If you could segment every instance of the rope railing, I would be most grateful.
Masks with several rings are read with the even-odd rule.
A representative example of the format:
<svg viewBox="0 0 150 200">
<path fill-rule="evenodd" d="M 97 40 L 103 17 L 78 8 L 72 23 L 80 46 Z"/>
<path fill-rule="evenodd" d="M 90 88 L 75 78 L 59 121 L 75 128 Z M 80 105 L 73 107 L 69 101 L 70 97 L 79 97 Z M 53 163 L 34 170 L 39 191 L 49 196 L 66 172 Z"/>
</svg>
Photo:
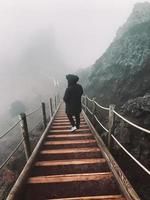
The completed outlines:
<svg viewBox="0 0 150 200">
<path fill-rule="evenodd" d="M 24 141 L 24 137 L 18 144 L 16 147 L 11 153 L 8 157 L 2 164 L 0 167 L 0 170 L 6 165 L 11 158 L 17 151 Z"/>
<path fill-rule="evenodd" d="M 91 110 L 90 112 L 90 110 L 87 106 L 87 111 L 92 115 L 93 114 Z"/>
<path fill-rule="evenodd" d="M 109 108 L 105 107 L 104 107 L 100 105 L 95 101 L 94 102 L 99 108 L 109 111 Z"/>
<path fill-rule="evenodd" d="M 7 135 L 9 132 L 10 134 L 10 130 L 11 131 L 19 124 L 21 120 L 20 120 L 17 122 L 4 133 L 1 135 L 0 134 L 0 139 L 1 139 Z"/>
<path fill-rule="evenodd" d="M 31 112 L 27 113 L 28 114 L 22 113 L 19 116 L 19 121 L 18 121 L 4 133 L 1 136 L 0 134 L 0 139 L 2 139 L 4 137 L 18 125 L 20 125 L 22 134 L 22 138 L 23 138 L 17 145 L 15 149 L 11 152 L 7 159 L 0 165 L 0 170 L 6 165 L 11 158 L 16 152 L 22 144 L 23 143 L 24 143 L 24 147 L 26 158 L 26 160 L 28 160 L 31 154 L 31 149 L 30 144 L 29 133 L 30 133 L 42 122 L 44 126 L 45 129 L 47 126 L 46 108 L 45 103 L 42 103 L 39 107 Z M 36 121 L 35 125 L 29 131 L 28 128 L 27 118 L 34 114 L 41 109 L 42 115 L 40 115 L 40 117 L 41 119 Z M 50 117 L 50 121 L 53 116 L 58 105 L 60 100 L 58 96 L 56 97 L 55 95 L 55 99 L 50 98 L 49 104 L 50 108 L 50 109 L 48 108 L 49 112 L 48 110 Z M 54 104 L 53 102 L 54 100 Z M 32 118 L 33 120 L 33 117 Z"/>
<path fill-rule="evenodd" d="M 114 105 L 110 105 L 109 108 L 104 107 L 100 105 L 94 100 L 89 98 L 90 97 L 84 96 L 84 103 L 82 103 L 82 104 L 84 108 L 85 112 L 85 114 L 87 110 L 94 118 L 98 123 L 108 134 L 108 147 L 110 150 L 111 143 L 110 141 L 112 137 L 113 139 L 124 151 L 127 154 L 143 169 L 146 173 L 150 175 L 150 171 L 141 163 L 124 147 L 123 146 L 115 137 L 113 134 L 114 126 L 114 115 L 116 115 L 123 120 L 129 124 L 137 129 L 149 134 L 150 134 L 150 130 L 144 128 L 128 120 L 121 115 L 117 112 L 115 111 L 115 107 Z M 88 107 L 88 105 L 87 101 L 89 101 L 93 103 L 93 105 L 95 105 L 104 110 L 108 110 L 109 112 L 109 130 L 100 122 L 98 118 L 95 114 L 95 110 L 94 108 L 92 112 Z"/>
<path fill-rule="evenodd" d="M 109 132 L 108 128 L 107 130 L 105 126 L 103 126 L 103 125 L 94 114 L 94 117 L 101 127 L 107 132 Z"/>
<path fill-rule="evenodd" d="M 120 147 L 133 159 L 144 171 L 150 175 L 150 171 L 136 159 L 133 155 L 128 152 L 130 151 L 126 151 L 128 150 L 122 146 L 124 145 L 120 145 L 122 144 L 112 135 L 111 136 Z"/>
<path fill-rule="evenodd" d="M 41 104 L 38 108 L 26 114 L 26 117 L 28 117 L 41 109 Z"/>
<path fill-rule="evenodd" d="M 138 125 L 137 125 L 134 123 L 128 120 L 122 116 L 114 110 L 113 112 L 120 118 L 122 119 L 129 124 L 136 128 L 149 134 L 150 134 L 150 130 L 144 128 Z"/>
<path fill-rule="evenodd" d="M 39 120 L 39 121 L 35 123 L 34 127 L 33 127 L 28 131 L 31 132 L 43 121 L 41 120 Z"/>
</svg>

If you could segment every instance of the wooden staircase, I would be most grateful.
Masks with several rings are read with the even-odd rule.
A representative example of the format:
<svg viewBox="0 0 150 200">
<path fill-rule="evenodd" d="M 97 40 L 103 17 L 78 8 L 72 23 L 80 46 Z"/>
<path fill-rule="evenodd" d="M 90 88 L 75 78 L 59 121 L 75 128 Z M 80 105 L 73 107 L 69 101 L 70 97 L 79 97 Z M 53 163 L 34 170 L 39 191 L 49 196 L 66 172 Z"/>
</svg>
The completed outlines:
<svg viewBox="0 0 150 200">
<path fill-rule="evenodd" d="M 25 187 L 21 197 L 24 200 L 48 200 L 53 199 L 58 200 L 62 199 L 70 200 L 91 199 L 102 200 L 129 200 L 125 198 L 115 177 L 110 169 L 106 160 L 103 156 L 100 148 L 91 130 L 85 120 L 82 114 L 81 117 L 81 128 L 73 133 L 69 131 L 71 127 L 67 117 L 66 117 L 63 104 L 59 109 L 48 132 L 37 156 L 33 166 L 27 179 Z"/>
</svg>

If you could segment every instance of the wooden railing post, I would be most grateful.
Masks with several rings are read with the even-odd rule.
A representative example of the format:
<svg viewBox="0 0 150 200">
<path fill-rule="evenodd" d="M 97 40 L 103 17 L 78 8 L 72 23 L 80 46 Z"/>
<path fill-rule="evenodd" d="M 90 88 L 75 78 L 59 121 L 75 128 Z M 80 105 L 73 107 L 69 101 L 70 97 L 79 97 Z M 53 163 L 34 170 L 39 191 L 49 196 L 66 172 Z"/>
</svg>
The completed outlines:
<svg viewBox="0 0 150 200">
<path fill-rule="evenodd" d="M 45 129 L 47 125 L 46 118 L 46 111 L 45 104 L 46 103 L 42 102 L 42 107 L 43 121 L 44 127 Z"/>
<path fill-rule="evenodd" d="M 52 118 L 53 114 L 53 107 L 52 98 L 50 98 L 50 115 Z"/>
<path fill-rule="evenodd" d="M 92 122 L 94 126 L 95 117 L 94 119 L 94 117 L 96 109 L 95 98 L 93 98 L 93 102 L 91 103 L 93 103 L 92 108 Z"/>
<path fill-rule="evenodd" d="M 57 95 L 57 104 L 61 103 L 60 102 L 60 97 L 58 93 Z"/>
<path fill-rule="evenodd" d="M 56 94 L 54 101 L 55 99 L 55 111 L 57 107 L 57 96 Z"/>
<path fill-rule="evenodd" d="M 115 108 L 115 105 L 110 105 L 109 108 L 109 126 L 108 141 L 108 147 L 110 151 L 111 147 L 111 135 L 113 134 L 114 124 L 114 112 L 113 112 Z"/>
<path fill-rule="evenodd" d="M 85 101 L 84 99 L 85 103 L 84 101 L 85 105 L 85 114 L 87 111 L 87 96 L 85 94 Z"/>
<path fill-rule="evenodd" d="M 25 152 L 26 160 L 28 160 L 31 154 L 31 150 L 29 138 L 28 128 L 27 124 L 26 115 L 25 113 L 21 113 L 19 116 L 19 118 L 21 121 L 20 123 L 22 134 L 24 141 L 24 148 Z"/>
</svg>

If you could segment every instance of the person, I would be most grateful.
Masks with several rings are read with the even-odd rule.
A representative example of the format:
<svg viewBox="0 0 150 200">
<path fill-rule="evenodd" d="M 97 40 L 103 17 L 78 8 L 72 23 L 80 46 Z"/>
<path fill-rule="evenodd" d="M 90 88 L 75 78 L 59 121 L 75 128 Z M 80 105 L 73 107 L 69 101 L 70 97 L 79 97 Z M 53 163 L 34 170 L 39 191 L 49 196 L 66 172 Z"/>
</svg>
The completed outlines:
<svg viewBox="0 0 150 200">
<path fill-rule="evenodd" d="M 82 109 L 81 102 L 81 97 L 83 93 L 83 89 L 81 85 L 77 83 L 79 79 L 79 77 L 77 76 L 72 74 L 68 74 L 67 76 L 66 74 L 66 78 L 68 82 L 68 87 L 66 89 L 63 99 L 66 105 L 66 113 L 71 124 L 72 125 L 71 132 L 75 131 L 75 130 L 80 128 L 80 114 Z M 75 121 L 74 119 L 73 117 L 75 117 Z"/>
</svg>

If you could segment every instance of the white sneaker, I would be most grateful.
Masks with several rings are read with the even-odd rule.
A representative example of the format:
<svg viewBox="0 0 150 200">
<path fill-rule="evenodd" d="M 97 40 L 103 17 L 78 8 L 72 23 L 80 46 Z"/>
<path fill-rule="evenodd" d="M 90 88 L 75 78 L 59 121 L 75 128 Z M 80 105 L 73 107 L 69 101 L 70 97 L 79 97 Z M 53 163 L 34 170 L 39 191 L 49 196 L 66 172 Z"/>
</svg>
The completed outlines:
<svg viewBox="0 0 150 200">
<path fill-rule="evenodd" d="M 71 132 L 75 131 L 77 129 L 75 125 L 74 127 L 71 128 Z"/>
</svg>

